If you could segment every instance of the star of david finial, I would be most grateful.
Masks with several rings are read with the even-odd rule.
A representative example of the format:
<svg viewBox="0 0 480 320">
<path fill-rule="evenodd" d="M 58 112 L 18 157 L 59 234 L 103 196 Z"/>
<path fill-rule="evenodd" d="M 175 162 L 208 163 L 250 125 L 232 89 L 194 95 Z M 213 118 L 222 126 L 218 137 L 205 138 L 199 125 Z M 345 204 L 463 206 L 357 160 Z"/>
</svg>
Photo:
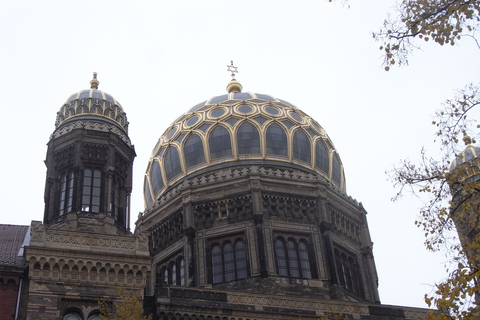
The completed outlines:
<svg viewBox="0 0 480 320">
<path fill-rule="evenodd" d="M 235 79 L 235 73 L 238 73 L 238 67 L 236 67 L 233 65 L 233 61 L 232 60 L 230 65 L 227 65 L 227 71 L 231 72 L 232 79 Z"/>
</svg>

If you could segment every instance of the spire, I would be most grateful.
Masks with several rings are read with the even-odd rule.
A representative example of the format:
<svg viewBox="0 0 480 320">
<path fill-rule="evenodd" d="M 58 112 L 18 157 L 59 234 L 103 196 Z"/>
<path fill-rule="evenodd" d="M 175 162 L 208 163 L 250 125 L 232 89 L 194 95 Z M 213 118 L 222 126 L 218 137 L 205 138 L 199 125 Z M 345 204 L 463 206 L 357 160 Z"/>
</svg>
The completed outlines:
<svg viewBox="0 0 480 320">
<path fill-rule="evenodd" d="M 93 79 L 90 81 L 91 89 L 97 90 L 98 89 L 99 81 L 97 79 L 97 72 L 93 72 Z"/>
<path fill-rule="evenodd" d="M 243 88 L 241 84 L 235 79 L 235 73 L 238 73 L 238 67 L 236 67 L 233 65 L 233 61 L 232 60 L 230 65 L 227 65 L 227 71 L 231 72 L 232 80 L 228 83 L 227 88 L 226 87 L 228 93 L 239 93 L 241 92 Z"/>
</svg>

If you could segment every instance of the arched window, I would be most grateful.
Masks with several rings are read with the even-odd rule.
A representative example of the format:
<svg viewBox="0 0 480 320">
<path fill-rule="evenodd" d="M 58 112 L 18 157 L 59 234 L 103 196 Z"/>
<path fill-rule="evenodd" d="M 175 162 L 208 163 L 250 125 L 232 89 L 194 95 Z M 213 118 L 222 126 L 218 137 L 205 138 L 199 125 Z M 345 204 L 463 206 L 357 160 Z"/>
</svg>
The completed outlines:
<svg viewBox="0 0 480 320">
<path fill-rule="evenodd" d="M 178 277 L 177 282 L 180 286 L 184 286 L 185 284 L 185 276 L 184 265 L 184 261 L 183 257 L 179 257 L 177 260 L 177 269 Z"/>
<path fill-rule="evenodd" d="M 352 292 L 357 294 L 362 295 L 361 284 L 360 277 L 357 264 L 356 259 L 351 253 L 335 248 L 334 250 L 334 254 L 338 284 L 348 290 Z"/>
<path fill-rule="evenodd" d="M 288 276 L 289 274 L 288 272 L 287 257 L 284 240 L 280 238 L 277 238 L 275 248 L 276 248 L 277 264 L 278 274 L 281 276 Z"/>
<path fill-rule="evenodd" d="M 332 172 L 332 180 L 337 183 L 338 187 L 339 185 L 340 187 L 341 179 L 340 162 L 337 155 L 335 154 L 333 155 Z"/>
<path fill-rule="evenodd" d="M 304 132 L 304 131 L 299 129 L 294 133 L 293 140 L 293 156 L 295 159 L 303 161 L 309 163 L 311 162 L 311 147 L 310 142 L 307 136 Z"/>
<path fill-rule="evenodd" d="M 223 267 L 222 254 L 222 250 L 219 244 L 217 244 L 212 247 L 212 267 L 213 279 L 213 283 L 218 283 L 223 282 Z"/>
<path fill-rule="evenodd" d="M 322 170 L 324 173 L 329 174 L 329 159 L 328 150 L 324 143 L 320 140 L 316 140 L 315 157 L 315 167 L 318 169 Z"/>
<path fill-rule="evenodd" d="M 121 199 L 122 179 L 119 178 L 114 176 L 112 180 L 113 185 L 112 188 L 112 209 L 113 215 L 116 221 L 120 223 L 121 225 L 125 225 L 125 213 L 123 208 L 121 204 Z"/>
<path fill-rule="evenodd" d="M 300 262 L 300 266 L 301 272 L 304 278 L 311 278 L 311 273 L 309 257 L 308 249 L 307 245 L 304 241 L 300 241 L 298 246 L 298 250 Z"/>
<path fill-rule="evenodd" d="M 177 148 L 172 146 L 171 145 L 166 153 L 164 159 L 164 165 L 167 181 L 171 180 L 173 178 L 177 175 L 181 173 L 181 167 L 180 160 Z"/>
<path fill-rule="evenodd" d="M 268 154 L 286 156 L 288 155 L 288 149 L 287 136 L 285 132 L 279 124 L 273 123 L 268 128 L 266 132 L 266 153 Z"/>
<path fill-rule="evenodd" d="M 161 267 L 160 272 L 157 276 L 158 280 L 166 284 L 173 285 L 178 285 L 182 286 L 185 285 L 185 270 L 184 261 L 183 257 L 179 257 L 175 260 L 171 260 L 168 264 Z"/>
<path fill-rule="evenodd" d="M 307 243 L 303 240 L 297 242 L 296 239 L 291 238 L 286 241 L 281 237 L 275 239 L 275 249 L 277 261 L 277 271 L 280 276 L 286 276 L 298 278 L 311 278 L 310 262 Z"/>
<path fill-rule="evenodd" d="M 260 154 L 260 140 L 258 131 L 254 125 L 249 122 L 244 122 L 238 129 L 237 134 L 238 154 Z"/>
<path fill-rule="evenodd" d="M 177 285 L 177 271 L 176 264 L 173 260 L 169 265 L 169 284 L 173 285 Z"/>
<path fill-rule="evenodd" d="M 100 210 L 100 199 L 102 179 L 102 175 L 100 169 L 95 169 L 93 170 L 88 168 L 84 170 L 83 184 L 82 197 L 82 211 L 93 212 L 98 213 Z"/>
<path fill-rule="evenodd" d="M 97 312 L 94 313 L 90 315 L 89 314 L 88 320 L 101 320 L 100 314 Z"/>
<path fill-rule="evenodd" d="M 164 186 L 160 164 L 159 165 L 158 161 L 153 161 L 151 175 L 152 186 L 154 194 L 156 195 Z"/>
<path fill-rule="evenodd" d="M 215 159 L 223 157 L 232 155 L 231 141 L 229 132 L 222 126 L 217 126 L 210 132 L 209 139 L 209 143 L 210 155 L 211 159 Z"/>
<path fill-rule="evenodd" d="M 192 133 L 185 142 L 184 147 L 184 152 L 186 167 L 187 169 L 201 163 L 205 162 L 204 149 L 202 139 L 196 134 Z"/>
<path fill-rule="evenodd" d="M 83 320 L 83 318 L 80 313 L 73 311 L 69 311 L 63 316 L 62 320 Z"/>
<path fill-rule="evenodd" d="M 59 216 L 63 215 L 72 211 L 73 199 L 74 179 L 74 175 L 73 171 L 65 173 L 61 175 L 60 188 L 59 211 Z"/>
<path fill-rule="evenodd" d="M 212 265 L 212 282 L 215 283 L 225 282 L 235 280 L 246 278 L 247 274 L 247 268 L 245 244 L 243 240 L 237 239 L 233 245 L 231 241 L 225 241 L 222 245 L 218 244 L 214 244 L 211 249 Z"/>
</svg>

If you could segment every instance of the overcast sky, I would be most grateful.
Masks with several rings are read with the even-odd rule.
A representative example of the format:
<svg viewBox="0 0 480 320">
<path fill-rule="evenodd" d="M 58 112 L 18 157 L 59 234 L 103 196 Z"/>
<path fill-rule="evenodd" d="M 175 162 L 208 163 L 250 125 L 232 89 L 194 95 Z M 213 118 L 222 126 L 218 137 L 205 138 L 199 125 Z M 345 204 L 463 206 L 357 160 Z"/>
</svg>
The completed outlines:
<svg viewBox="0 0 480 320">
<path fill-rule="evenodd" d="M 99 89 L 112 94 L 124 107 L 130 123 L 129 133 L 136 150 L 132 204 L 133 217 L 143 209 L 142 182 L 149 156 L 157 140 L 175 119 L 194 105 L 213 96 L 224 94 L 230 76 L 225 67 L 233 60 L 239 71 L 237 79 L 246 91 L 270 94 L 293 103 L 320 123 L 333 141 L 345 168 L 348 194 L 363 204 L 367 211 L 379 279 L 381 303 L 424 307 L 423 295 L 430 292 L 434 281 L 444 278 L 443 255 L 425 252 L 422 232 L 413 225 L 421 202 L 408 197 L 396 204 L 390 201 L 396 192 L 384 173 L 404 158 L 417 159 L 422 146 L 434 154 L 432 116 L 443 100 L 453 96 L 456 89 L 479 79 L 479 52 L 472 40 L 466 39 L 455 47 L 441 47 L 430 44 L 413 54 L 408 67 L 384 72 L 379 44 L 372 39 L 371 32 L 379 29 L 396 1 L 389 0 L 350 0 L 350 8 L 324 0 L 276 1 L 107 1 L 0 1 L 0 84 L 2 119 L 0 133 L 2 137 L 0 223 L 28 225 L 33 220 L 43 220 L 46 144 L 54 128 L 56 113 L 70 94 L 88 88 L 93 72 L 98 72 Z"/>
</svg>

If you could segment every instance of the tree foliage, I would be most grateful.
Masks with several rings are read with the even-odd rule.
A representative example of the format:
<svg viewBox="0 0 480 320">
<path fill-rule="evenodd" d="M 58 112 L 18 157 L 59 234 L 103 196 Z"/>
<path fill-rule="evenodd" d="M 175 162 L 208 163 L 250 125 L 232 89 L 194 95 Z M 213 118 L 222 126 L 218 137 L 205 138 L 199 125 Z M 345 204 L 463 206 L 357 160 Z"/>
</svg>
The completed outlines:
<svg viewBox="0 0 480 320">
<path fill-rule="evenodd" d="M 475 34 L 480 22 L 479 18 L 480 14 L 480 1 L 476 0 L 403 0 L 397 5 L 395 14 L 388 17 L 379 32 L 373 33 L 373 37 L 382 43 L 379 49 L 383 51 L 384 61 L 383 63 L 387 72 L 394 64 L 401 65 L 408 64 L 408 57 L 411 52 L 419 46 L 413 39 L 421 39 L 427 42 L 431 40 L 441 45 L 454 45 L 464 36 L 472 37 L 476 41 Z"/>
<path fill-rule="evenodd" d="M 100 299 L 98 303 L 100 311 L 100 316 L 102 320 L 151 320 L 153 316 L 143 316 L 143 306 L 141 300 L 141 295 L 139 292 L 131 290 L 124 290 L 119 291 L 119 299 L 115 301 L 109 301 L 104 299 Z"/>
<path fill-rule="evenodd" d="M 479 127 L 474 120 L 468 117 L 474 108 L 480 104 L 479 88 L 470 84 L 453 99 L 446 101 L 441 109 L 437 111 L 433 124 L 436 128 L 443 155 L 440 159 L 428 157 L 422 149 L 420 165 L 406 159 L 391 172 L 391 176 L 399 191 L 394 199 L 397 199 L 407 192 L 411 192 L 417 195 L 425 195 L 422 199 L 426 199 L 415 224 L 423 229 L 426 237 L 425 244 L 428 249 L 434 251 L 446 248 L 452 262 L 447 278 L 437 284 L 434 293 L 424 297 L 428 306 L 436 306 L 441 312 L 437 314 L 431 313 L 430 319 L 464 319 L 473 320 L 480 319 L 480 289 L 478 281 L 480 276 L 480 159 L 451 168 L 452 161 L 458 153 L 465 149 L 461 137 L 469 144 L 476 141 L 469 136 L 475 137 Z M 457 230 L 459 236 L 454 240 Z"/>
<path fill-rule="evenodd" d="M 480 159 L 451 169 L 451 163 L 465 147 L 462 143 L 462 135 L 469 144 L 477 141 L 479 127 L 471 115 L 480 103 L 480 85 L 468 85 L 452 99 L 446 101 L 437 113 L 432 123 L 436 128 L 436 140 L 440 145 L 441 156 L 430 157 L 422 150 L 419 164 L 406 159 L 389 174 L 399 191 L 394 200 L 410 192 L 425 201 L 415 224 L 424 231 L 426 249 L 434 251 L 446 248 L 452 262 L 448 272 L 448 277 L 437 284 L 433 293 L 425 296 L 426 303 L 439 309 L 439 313 L 430 312 L 429 319 L 464 319 L 473 320 L 480 319 L 480 289 L 478 284 L 480 263 Z M 374 39 L 381 42 L 380 50 L 383 54 L 383 65 L 387 71 L 393 66 L 407 65 L 410 54 L 421 46 L 422 41 L 432 41 L 440 45 L 455 45 L 463 37 L 471 37 L 480 46 L 474 35 L 480 24 L 480 0 L 400 0 L 394 13 L 388 16 L 379 32 L 373 34 Z"/>
</svg>

